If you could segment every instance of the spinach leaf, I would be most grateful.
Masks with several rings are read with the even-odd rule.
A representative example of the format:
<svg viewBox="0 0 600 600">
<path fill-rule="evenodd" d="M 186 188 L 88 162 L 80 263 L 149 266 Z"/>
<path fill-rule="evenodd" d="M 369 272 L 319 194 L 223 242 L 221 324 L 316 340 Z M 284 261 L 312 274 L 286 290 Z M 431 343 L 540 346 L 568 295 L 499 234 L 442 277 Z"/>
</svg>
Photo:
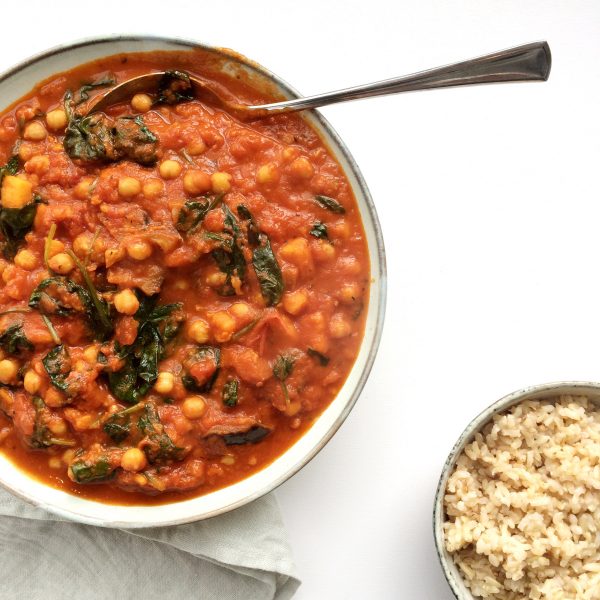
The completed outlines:
<svg viewBox="0 0 600 600">
<path fill-rule="evenodd" d="M 260 245 L 253 252 L 253 264 L 260 286 L 262 295 L 269 306 L 276 305 L 281 299 L 284 289 L 283 278 L 282 273 L 267 236 L 263 232 L 260 235 Z"/>
<path fill-rule="evenodd" d="M 0 211 L 0 231 L 4 239 L 3 250 L 4 255 L 9 261 L 13 259 L 25 236 L 32 228 L 38 205 L 41 201 L 40 196 L 35 196 L 32 202 L 20 208 L 2 208 Z"/>
<path fill-rule="evenodd" d="M 28 305 L 32 308 L 39 310 L 42 314 L 49 315 L 67 316 L 77 312 L 83 312 L 93 308 L 90 296 L 86 290 L 71 280 L 64 277 L 52 277 L 43 280 L 33 291 L 30 297 Z"/>
<path fill-rule="evenodd" d="M 73 109 L 73 99 L 71 91 L 67 91 L 64 98 L 64 106 L 68 121 L 63 144 L 66 153 L 73 159 L 88 161 L 107 160 L 107 148 L 112 147 L 112 135 L 107 117 L 102 112 L 83 117 L 76 115 Z"/>
<path fill-rule="evenodd" d="M 336 200 L 330 197 L 322 195 L 315 195 L 315 201 L 323 208 L 337 214 L 344 214 L 346 211 L 344 207 Z"/>
<path fill-rule="evenodd" d="M 227 235 L 220 238 L 220 247 L 214 249 L 211 253 L 220 270 L 226 274 L 226 281 L 218 292 L 220 295 L 227 296 L 235 295 L 236 291 L 232 281 L 235 276 L 240 283 L 244 281 L 246 274 L 246 262 L 241 245 L 241 231 L 234 215 L 226 204 L 222 204 L 222 208 L 224 215 L 224 230 Z"/>
<path fill-rule="evenodd" d="M 85 460 L 80 460 L 75 462 L 70 465 L 69 470 L 72 478 L 76 483 L 85 484 L 109 480 L 114 475 L 115 469 L 111 467 L 107 457 L 102 456 L 95 461 Z"/>
<path fill-rule="evenodd" d="M 84 117 L 77 115 L 74 111 L 71 91 L 66 93 L 64 101 L 65 110 L 68 118 L 68 122 L 63 143 L 66 153 L 73 159 L 79 159 L 85 161 L 117 161 L 123 159 L 128 159 L 143 165 L 148 165 L 155 162 L 158 139 L 145 125 L 141 116 L 131 117 L 121 117 L 113 120 L 102 113 L 94 113 Z"/>
<path fill-rule="evenodd" d="M 316 221 L 313 226 L 309 233 L 313 236 L 319 239 L 324 239 L 329 240 L 327 226 L 320 221 Z"/>
<path fill-rule="evenodd" d="M 249 209 L 245 205 L 241 204 L 237 206 L 238 215 L 245 221 L 247 229 L 247 235 L 249 246 L 254 247 L 260 243 L 259 237 L 260 231 Z"/>
<path fill-rule="evenodd" d="M 165 432 L 154 404 L 148 403 L 144 407 L 144 413 L 138 418 L 138 428 L 145 437 L 142 441 L 142 447 L 150 463 L 169 460 L 181 460 L 185 453 L 185 449 L 175 445 L 169 435 Z"/>
<path fill-rule="evenodd" d="M 240 445 L 250 443 L 254 444 L 260 441 L 270 433 L 270 430 L 262 426 L 258 425 L 253 427 L 249 430 L 243 433 L 227 434 L 223 435 L 222 437 L 226 445 Z"/>
<path fill-rule="evenodd" d="M 248 243 L 253 249 L 253 265 L 260 287 L 262 296 L 269 306 L 276 305 L 281 299 L 284 289 L 283 279 L 281 270 L 273 251 L 268 236 L 259 230 L 253 217 L 248 208 L 242 204 L 237 207 L 238 214 L 245 222 L 247 230 Z"/>
<path fill-rule="evenodd" d="M 72 251 L 66 251 L 73 260 L 78 268 L 83 278 L 87 288 L 89 296 L 89 303 L 86 299 L 86 307 L 88 316 L 94 333 L 96 338 L 102 341 L 107 339 L 112 335 L 114 328 L 110 316 L 110 308 L 107 302 L 99 296 L 86 268 Z"/>
<path fill-rule="evenodd" d="M 330 363 L 330 358 L 316 350 L 310 347 L 307 350 L 307 354 L 318 361 L 321 366 L 326 366 Z"/>
<path fill-rule="evenodd" d="M 63 446 L 73 446 L 76 442 L 69 440 L 65 440 L 54 438 L 47 424 L 47 420 L 49 413 L 43 400 L 37 396 L 33 396 L 32 401 L 35 412 L 34 427 L 32 435 L 29 437 L 28 442 L 31 447 L 38 449 L 47 448 L 54 445 Z"/>
<path fill-rule="evenodd" d="M 224 384 L 222 392 L 222 400 L 224 405 L 230 407 L 234 407 L 238 404 L 239 381 L 238 379 L 231 379 Z"/>
<path fill-rule="evenodd" d="M 158 96 L 155 103 L 174 104 L 185 101 L 189 101 L 194 99 L 194 91 L 192 83 L 187 73 L 175 70 L 171 70 L 166 72 L 161 79 L 158 86 Z"/>
<path fill-rule="evenodd" d="M 295 359 L 289 355 L 282 354 L 278 356 L 273 367 L 273 374 L 279 381 L 287 404 L 289 404 L 289 395 L 286 383 L 286 381 L 293 371 Z"/>
<path fill-rule="evenodd" d="M 190 233 L 204 220 L 209 211 L 217 207 L 222 200 L 224 194 L 206 195 L 203 200 L 187 200 L 184 205 L 180 210 L 176 226 L 179 231 Z"/>
<path fill-rule="evenodd" d="M 123 441 L 130 433 L 130 416 L 135 413 L 143 409 L 143 405 L 140 403 L 115 413 L 104 423 L 103 428 L 104 431 L 114 442 L 119 443 Z"/>
<path fill-rule="evenodd" d="M 88 100 L 89 98 L 89 92 L 95 89 L 105 87 L 114 86 L 116 83 L 116 77 L 112 74 L 107 74 L 106 76 L 94 82 L 84 83 L 75 95 L 74 100 L 74 105 L 76 106 Z"/>
<path fill-rule="evenodd" d="M 0 167 L 0 185 L 5 175 L 16 175 L 18 171 L 20 163 L 19 157 L 18 155 L 14 155 L 9 158 L 6 164 Z"/>
<path fill-rule="evenodd" d="M 69 392 L 69 385 L 67 381 L 68 376 L 71 370 L 71 362 L 69 353 L 66 347 L 62 344 L 55 347 L 46 354 L 42 360 L 43 365 L 53 385 L 58 389 L 64 392 Z"/>
<path fill-rule="evenodd" d="M 186 372 L 182 377 L 182 382 L 185 388 L 189 391 L 197 393 L 208 393 L 212 388 L 218 376 L 220 370 L 221 352 L 219 348 L 206 345 L 198 347 L 192 356 L 184 362 L 189 369 L 194 363 L 208 360 L 214 363 L 214 372 L 204 381 L 200 383 L 191 375 Z"/>
<path fill-rule="evenodd" d="M 172 314 L 182 306 L 178 303 L 156 306 L 157 296 L 145 296 L 139 292 L 140 306 L 134 317 L 139 323 L 136 338 L 132 345 L 121 347 L 115 343 L 115 349 L 120 358 L 124 360 L 124 365 L 120 370 L 108 374 L 109 387 L 113 395 L 120 400 L 131 404 L 135 404 L 148 393 L 158 376 L 158 364 L 164 354 L 165 345 L 173 331 L 174 326 L 171 320 Z"/>
<path fill-rule="evenodd" d="M 24 332 L 21 324 L 15 323 L 7 328 L 0 336 L 0 348 L 10 355 L 18 355 L 25 351 L 32 350 L 34 346 L 27 338 Z"/>
</svg>

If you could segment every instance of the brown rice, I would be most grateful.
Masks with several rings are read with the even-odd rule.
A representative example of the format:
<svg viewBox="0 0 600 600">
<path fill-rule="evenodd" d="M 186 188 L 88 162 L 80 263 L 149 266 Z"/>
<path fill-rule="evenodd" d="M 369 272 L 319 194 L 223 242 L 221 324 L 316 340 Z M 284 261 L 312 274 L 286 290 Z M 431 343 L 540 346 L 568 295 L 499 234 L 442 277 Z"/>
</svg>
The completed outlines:
<svg viewBox="0 0 600 600">
<path fill-rule="evenodd" d="M 563 396 L 552 400 L 522 402 L 503 414 L 496 415 L 464 449 L 448 482 L 445 497 L 446 520 L 444 524 L 445 544 L 462 574 L 466 583 L 476 597 L 498 600 L 593 600 L 600 599 L 600 409 L 585 397 Z"/>
</svg>

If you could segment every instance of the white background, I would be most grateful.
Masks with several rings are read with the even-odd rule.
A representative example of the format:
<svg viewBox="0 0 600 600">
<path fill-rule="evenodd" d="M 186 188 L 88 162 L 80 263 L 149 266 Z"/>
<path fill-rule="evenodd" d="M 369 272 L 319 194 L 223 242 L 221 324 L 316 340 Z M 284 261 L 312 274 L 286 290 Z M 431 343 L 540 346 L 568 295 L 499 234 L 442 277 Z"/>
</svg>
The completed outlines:
<svg viewBox="0 0 600 600">
<path fill-rule="evenodd" d="M 600 380 L 600 2 L 596 0 L 473 0 L 458 2 L 425 0 L 301 1 L 197 1 L 79 2 L 31 0 L 3 5 L 0 70 L 48 47 L 82 37 L 111 33 L 150 33 L 184 37 L 233 48 L 267 66 L 304 93 L 314 93 L 403 74 L 535 40 L 548 39 L 553 52 L 553 70 L 548 83 L 491 86 L 419 93 L 352 103 L 322 110 L 353 152 L 371 190 L 382 222 L 387 251 L 389 283 L 387 320 L 379 354 L 365 391 L 347 422 L 317 458 L 278 492 L 303 581 L 297 600 L 411 599 L 450 600 L 452 596 L 437 564 L 430 523 L 435 486 L 446 455 L 467 422 L 489 403 L 522 386 L 554 380 Z"/>
</svg>

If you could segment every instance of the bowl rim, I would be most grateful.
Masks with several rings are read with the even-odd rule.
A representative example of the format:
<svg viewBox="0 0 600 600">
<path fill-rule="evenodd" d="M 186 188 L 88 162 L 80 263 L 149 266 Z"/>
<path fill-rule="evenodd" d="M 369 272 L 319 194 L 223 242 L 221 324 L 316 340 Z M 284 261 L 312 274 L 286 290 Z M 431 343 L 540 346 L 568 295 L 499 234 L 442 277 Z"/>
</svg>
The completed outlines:
<svg viewBox="0 0 600 600">
<path fill-rule="evenodd" d="M 341 169 L 351 174 L 364 201 L 372 227 L 375 244 L 369 251 L 371 265 L 377 267 L 377 272 L 371 272 L 371 286 L 377 285 L 379 298 L 375 307 L 370 301 L 368 311 L 376 311 L 371 344 L 368 350 L 364 366 L 348 399 L 330 427 L 314 446 L 298 461 L 286 469 L 283 473 L 244 497 L 202 514 L 179 518 L 164 519 L 158 522 L 145 522 L 140 520 L 122 521 L 105 521 L 45 502 L 34 495 L 13 488 L 0 479 L 0 485 L 12 494 L 33 505 L 65 519 L 91 525 L 118 528 L 164 527 L 189 523 L 221 515 L 256 500 L 277 488 L 307 465 L 325 446 L 341 426 L 355 405 L 371 372 L 381 340 L 386 309 L 387 291 L 387 270 L 384 240 L 381 226 L 372 197 L 362 174 L 355 160 L 337 132 L 318 110 L 304 110 L 331 139 L 337 152 L 347 162 L 348 168 Z M 260 64 L 236 51 L 185 38 L 140 33 L 136 34 L 114 34 L 86 37 L 57 45 L 26 58 L 0 73 L 0 84 L 28 67 L 51 57 L 89 46 L 125 42 L 137 43 L 146 41 L 187 47 L 191 50 L 196 48 L 220 56 L 226 56 L 249 67 L 263 76 L 291 98 L 301 97 L 300 93 L 285 80 Z M 132 509 L 140 511 L 154 506 L 131 505 Z M 14 467 L 32 479 L 38 481 L 13 463 Z M 109 56 L 127 51 L 120 50 L 104 56 Z M 168 502 L 165 506 L 176 505 L 180 502 Z M 52 487 L 42 482 L 43 487 Z M 34 81 L 32 87 L 40 82 Z"/>
<path fill-rule="evenodd" d="M 435 493 L 433 510 L 432 525 L 436 554 L 447 582 L 456 600 L 478 600 L 466 587 L 463 580 L 450 555 L 445 549 L 443 532 L 444 514 L 443 500 L 448 480 L 458 458 L 469 441 L 496 415 L 520 403 L 530 399 L 543 399 L 565 394 L 593 395 L 600 398 L 600 382 L 584 381 L 559 381 L 528 386 L 510 393 L 504 396 L 484 409 L 470 421 L 458 438 L 444 463 Z"/>
</svg>

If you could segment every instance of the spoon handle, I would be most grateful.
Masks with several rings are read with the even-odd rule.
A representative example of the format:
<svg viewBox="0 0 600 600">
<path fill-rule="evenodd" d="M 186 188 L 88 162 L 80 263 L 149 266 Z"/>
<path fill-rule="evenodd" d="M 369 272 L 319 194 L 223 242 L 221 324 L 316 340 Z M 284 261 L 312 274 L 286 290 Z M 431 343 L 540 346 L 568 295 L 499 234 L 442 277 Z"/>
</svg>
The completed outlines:
<svg viewBox="0 0 600 600">
<path fill-rule="evenodd" d="M 247 111 L 273 114 L 314 108 L 345 101 L 411 91 L 467 85 L 501 82 L 530 81 L 544 81 L 548 79 L 551 65 L 551 55 L 548 43 L 544 41 L 526 44 L 465 61 L 412 74 L 313 96 L 258 106 L 248 106 Z"/>
</svg>

